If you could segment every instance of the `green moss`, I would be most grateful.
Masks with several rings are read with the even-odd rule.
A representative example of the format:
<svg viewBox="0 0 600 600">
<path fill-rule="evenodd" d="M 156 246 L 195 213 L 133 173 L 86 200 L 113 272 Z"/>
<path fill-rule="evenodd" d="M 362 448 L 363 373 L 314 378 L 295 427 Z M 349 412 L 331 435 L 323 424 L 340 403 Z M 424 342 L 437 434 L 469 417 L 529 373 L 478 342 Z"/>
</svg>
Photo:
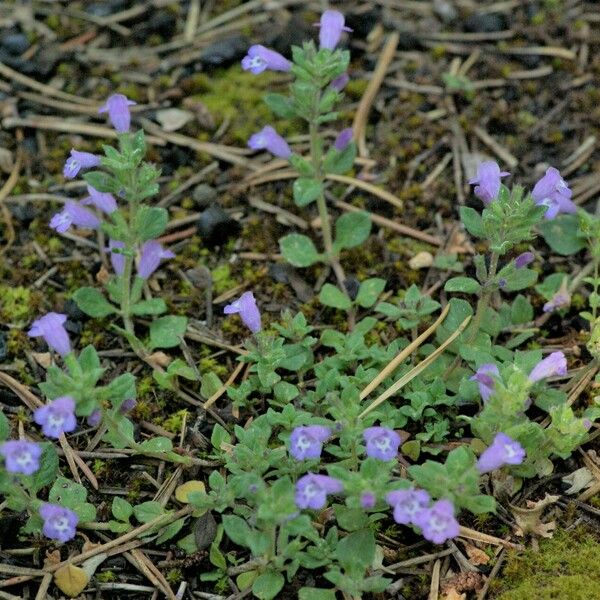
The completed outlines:
<svg viewBox="0 0 600 600">
<path fill-rule="evenodd" d="M 568 532 L 560 531 L 552 539 L 540 541 L 539 553 L 529 550 L 521 554 L 510 553 L 502 576 L 493 583 L 496 600 L 547 600 L 556 599 L 583 600 L 600 597 L 600 564 L 597 559 L 600 552 L 600 544 L 587 529 L 578 529 Z"/>
<path fill-rule="evenodd" d="M 100 582 L 105 583 L 114 582 L 118 580 L 118 578 L 114 572 L 110 570 L 95 574 L 95 578 Z"/>
<path fill-rule="evenodd" d="M 212 272 L 213 288 L 216 294 L 221 294 L 237 285 L 237 281 L 232 278 L 230 264 L 225 263 L 216 267 Z"/>
<path fill-rule="evenodd" d="M 8 321 L 13 323 L 25 320 L 30 316 L 32 307 L 31 303 L 32 299 L 32 295 L 30 290 L 24 287 L 13 287 L 5 285 L 0 285 L 0 316 L 4 321 Z"/>
<path fill-rule="evenodd" d="M 184 420 L 188 414 L 187 409 L 183 409 L 174 413 L 173 413 L 163 420 L 161 424 L 164 429 L 173 433 L 179 433 L 182 428 Z"/>
<path fill-rule="evenodd" d="M 200 359 L 198 366 L 200 373 L 202 374 L 210 372 L 213 372 L 222 379 L 227 377 L 228 373 L 227 367 L 221 364 L 215 359 L 211 357 L 205 357 Z"/>
</svg>

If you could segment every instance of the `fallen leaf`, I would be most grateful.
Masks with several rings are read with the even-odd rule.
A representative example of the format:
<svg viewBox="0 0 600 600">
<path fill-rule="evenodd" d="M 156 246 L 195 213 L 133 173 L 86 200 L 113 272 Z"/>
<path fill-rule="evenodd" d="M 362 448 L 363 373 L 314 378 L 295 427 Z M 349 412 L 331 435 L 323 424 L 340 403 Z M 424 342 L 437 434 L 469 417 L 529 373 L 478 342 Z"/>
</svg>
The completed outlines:
<svg viewBox="0 0 600 600">
<path fill-rule="evenodd" d="M 162 351 L 158 351 L 151 354 L 148 358 L 150 361 L 155 363 L 162 367 L 166 367 L 172 362 L 172 358 L 168 355 Z"/>
<path fill-rule="evenodd" d="M 527 501 L 527 508 L 522 508 L 509 504 L 517 525 L 515 531 L 516 535 L 523 536 L 530 533 L 538 536 L 547 538 L 552 537 L 556 524 L 554 521 L 546 523 L 542 523 L 541 516 L 545 508 L 553 504 L 558 501 L 560 497 L 547 494 L 544 498 L 537 502 Z"/>
<path fill-rule="evenodd" d="M 482 550 L 475 546 L 464 541 L 465 550 L 470 561 L 474 566 L 487 564 L 491 560 L 488 554 Z"/>
<path fill-rule="evenodd" d="M 157 111 L 156 114 L 156 119 L 160 124 L 164 131 L 169 132 L 175 131 L 181 128 L 190 121 L 194 119 L 194 114 L 188 111 L 176 108 L 170 108 Z"/>
<path fill-rule="evenodd" d="M 70 597 L 76 597 L 83 591 L 89 582 L 89 578 L 87 574 L 82 568 L 72 565 L 67 565 L 55 571 L 54 578 L 54 583 L 64 594 Z"/>
<path fill-rule="evenodd" d="M 97 282 L 102 284 L 103 286 L 107 283 L 111 276 L 107 269 L 102 265 L 99 270 L 96 274 L 96 278 Z"/>
<path fill-rule="evenodd" d="M 565 490 L 565 494 L 576 494 L 588 487 L 594 482 L 594 477 L 590 470 L 586 467 L 579 468 L 570 474 L 562 478 L 563 483 L 571 486 Z"/>
<path fill-rule="evenodd" d="M 218 526 L 213 516 L 210 512 L 207 512 L 198 518 L 193 527 L 194 539 L 198 550 L 203 550 L 209 547 L 216 537 L 217 530 Z"/>
<path fill-rule="evenodd" d="M 182 503 L 189 503 L 189 494 L 193 492 L 200 492 L 204 493 L 206 489 L 205 485 L 202 481 L 194 480 L 190 480 L 181 485 L 176 488 L 175 492 L 175 496 L 178 501 Z"/>
<path fill-rule="evenodd" d="M 51 552 L 47 552 L 44 561 L 44 566 L 47 567 L 61 563 L 61 557 L 60 550 L 57 549 Z"/>
<path fill-rule="evenodd" d="M 42 367 L 46 370 L 52 363 L 52 358 L 50 352 L 44 352 L 40 353 L 36 352 L 32 352 L 31 354 L 35 361 Z"/>
<path fill-rule="evenodd" d="M 411 269 L 416 270 L 422 269 L 430 267 L 433 263 L 433 256 L 431 253 L 424 251 L 418 253 L 409 260 L 408 264 Z"/>
</svg>

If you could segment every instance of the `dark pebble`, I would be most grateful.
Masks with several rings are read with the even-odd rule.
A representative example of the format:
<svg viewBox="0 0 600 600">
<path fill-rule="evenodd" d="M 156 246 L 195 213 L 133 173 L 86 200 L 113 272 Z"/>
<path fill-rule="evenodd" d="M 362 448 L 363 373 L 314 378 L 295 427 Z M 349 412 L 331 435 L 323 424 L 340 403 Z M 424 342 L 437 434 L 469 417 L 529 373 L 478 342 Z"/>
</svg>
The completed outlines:
<svg viewBox="0 0 600 600">
<path fill-rule="evenodd" d="M 489 33 L 502 31 L 508 29 L 508 24 L 506 18 L 503 14 L 495 13 L 473 13 L 467 17 L 464 23 L 464 29 L 466 32 Z"/>
<path fill-rule="evenodd" d="M 289 20 L 284 28 L 271 40 L 265 44 L 270 46 L 281 54 L 289 58 L 291 55 L 291 46 L 297 46 L 301 47 L 305 41 L 312 39 L 317 41 L 318 35 L 318 29 L 310 26 L 303 18 L 296 14 Z"/>
<path fill-rule="evenodd" d="M 381 10 L 378 8 L 372 8 L 372 9 L 358 13 L 348 13 L 346 20 L 346 25 L 354 30 L 351 34 L 352 38 L 365 39 L 381 19 Z"/>
<path fill-rule="evenodd" d="M 81 321 L 74 320 L 69 318 L 65 324 L 65 329 L 70 333 L 77 335 L 81 333 L 83 326 Z"/>
<path fill-rule="evenodd" d="M 188 165 L 193 161 L 192 154 L 180 147 L 175 146 L 169 149 L 168 154 L 168 159 L 163 162 L 162 169 L 162 174 L 167 176 L 172 175 L 180 167 Z"/>
<path fill-rule="evenodd" d="M 18 221 L 23 225 L 27 225 L 33 221 L 37 217 L 37 212 L 35 208 L 32 204 L 26 204 L 22 205 L 12 204 L 10 207 L 10 211 L 14 218 Z"/>
<path fill-rule="evenodd" d="M 176 17 L 171 11 L 163 10 L 158 10 L 150 18 L 132 27 L 132 37 L 137 41 L 144 42 L 149 35 L 158 35 L 168 40 L 175 35 L 176 27 Z"/>
<path fill-rule="evenodd" d="M 193 530 L 195 542 L 198 550 L 203 550 L 209 547 L 215 539 L 217 531 L 217 524 L 211 512 L 206 512 L 197 519 L 194 525 Z"/>
<path fill-rule="evenodd" d="M 347 277 L 344 282 L 344 286 L 351 300 L 355 300 L 358 294 L 360 286 L 360 282 L 353 277 Z"/>
<path fill-rule="evenodd" d="M 198 229 L 204 245 L 210 247 L 223 245 L 230 237 L 238 234 L 240 230 L 240 224 L 226 213 L 219 205 L 213 205 L 202 212 L 198 220 Z"/>
<path fill-rule="evenodd" d="M 2 331 L 0 331 L 0 361 L 4 360 L 7 356 L 8 352 L 7 343 L 7 336 L 6 332 Z"/>
<path fill-rule="evenodd" d="M 88 317 L 84 312 L 80 310 L 75 301 L 70 299 L 64 301 L 63 308 L 63 312 L 67 315 L 69 319 L 76 321 L 82 321 L 87 319 Z"/>
<path fill-rule="evenodd" d="M 193 190 L 192 194 L 192 198 L 196 205 L 200 209 L 205 209 L 215 201 L 217 197 L 217 190 L 213 187 L 207 184 L 202 183 L 196 186 Z"/>
<path fill-rule="evenodd" d="M 289 282 L 289 273 L 292 266 L 282 263 L 271 263 L 268 268 L 268 275 L 277 283 L 284 283 L 284 284 Z"/>
<path fill-rule="evenodd" d="M 211 44 L 204 49 L 200 56 L 200 63 L 207 67 L 213 67 L 226 66 L 239 60 L 245 55 L 250 44 L 246 36 L 237 36 L 229 37 Z"/>
<path fill-rule="evenodd" d="M 30 46 L 30 44 L 26 36 L 22 33 L 13 31 L 4 33 L 0 36 L 0 46 L 10 54 L 17 55 L 23 54 Z"/>
</svg>

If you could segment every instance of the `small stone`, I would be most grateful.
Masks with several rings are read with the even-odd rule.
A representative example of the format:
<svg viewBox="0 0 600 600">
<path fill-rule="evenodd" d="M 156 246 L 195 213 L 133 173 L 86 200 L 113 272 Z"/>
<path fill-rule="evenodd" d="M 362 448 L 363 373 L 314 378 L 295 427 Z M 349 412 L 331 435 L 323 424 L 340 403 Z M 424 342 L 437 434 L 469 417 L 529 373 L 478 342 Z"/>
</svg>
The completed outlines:
<svg viewBox="0 0 600 600">
<path fill-rule="evenodd" d="M 8 32 L 0 36 L 0 46 L 9 53 L 15 55 L 21 55 L 31 46 L 27 38 L 23 33 L 12 31 L 13 32 Z"/>
<path fill-rule="evenodd" d="M 298 14 L 294 14 L 288 21 L 284 29 L 269 43 L 264 43 L 286 57 L 290 56 L 292 46 L 302 47 L 303 43 L 307 40 L 312 39 L 316 40 L 318 36 L 318 29 L 312 27 L 303 19 Z"/>
<path fill-rule="evenodd" d="M 212 247 L 224 244 L 229 238 L 238 234 L 240 230 L 240 224 L 226 213 L 219 205 L 213 204 L 202 212 L 198 220 L 198 229 L 205 246 Z"/>
<path fill-rule="evenodd" d="M 165 132 L 170 132 L 176 131 L 194 119 L 193 113 L 176 108 L 169 108 L 167 109 L 163 109 L 156 112 L 156 119 L 160 124 Z"/>
<path fill-rule="evenodd" d="M 73 320 L 78 321 L 84 320 L 88 318 L 84 312 L 80 310 L 75 301 L 70 299 L 64 301 L 63 306 L 63 312 L 67 315 L 69 319 Z"/>
<path fill-rule="evenodd" d="M 239 60 L 245 55 L 250 44 L 248 40 L 245 36 L 233 36 L 215 42 L 206 47 L 202 52 L 200 56 L 200 62 L 205 66 L 213 67 L 226 66 Z"/>
<path fill-rule="evenodd" d="M 217 531 L 217 524 L 211 512 L 207 512 L 199 517 L 196 521 L 193 527 L 194 538 L 198 550 L 203 550 L 209 547 L 215 539 Z"/>
<path fill-rule="evenodd" d="M 146 19 L 142 22 L 135 25 L 132 29 L 132 37 L 137 41 L 143 42 L 151 35 L 159 35 L 166 39 L 171 39 L 175 34 L 177 20 L 174 14 L 168 10 L 165 9 L 161 10 L 157 10 L 151 17 Z"/>
<path fill-rule="evenodd" d="M 430 252 L 422 251 L 417 254 L 410 259 L 408 263 L 410 268 L 414 270 L 424 269 L 430 267 L 433 263 L 433 256 Z"/>
<path fill-rule="evenodd" d="M 349 277 L 344 280 L 344 286 L 348 295 L 353 302 L 358 294 L 360 286 L 360 282 L 356 278 L 352 277 Z"/>
<path fill-rule="evenodd" d="M 436 15 L 445 23 L 450 23 L 454 21 L 458 15 L 457 11 L 455 7 L 452 3 L 447 0 L 433 0 L 433 10 Z"/>
<path fill-rule="evenodd" d="M 42 367 L 47 370 L 52 363 L 52 357 L 50 352 L 32 352 L 31 354 L 35 361 Z"/>
<path fill-rule="evenodd" d="M 495 13 L 473 13 L 467 17 L 464 23 L 464 28 L 466 32 L 489 33 L 498 32 L 508 29 L 508 24 L 506 18 L 503 14 Z"/>
<path fill-rule="evenodd" d="M 192 194 L 192 198 L 198 208 L 203 209 L 207 207 L 217 199 L 217 190 L 213 187 L 207 184 L 203 183 L 194 187 Z"/>
</svg>

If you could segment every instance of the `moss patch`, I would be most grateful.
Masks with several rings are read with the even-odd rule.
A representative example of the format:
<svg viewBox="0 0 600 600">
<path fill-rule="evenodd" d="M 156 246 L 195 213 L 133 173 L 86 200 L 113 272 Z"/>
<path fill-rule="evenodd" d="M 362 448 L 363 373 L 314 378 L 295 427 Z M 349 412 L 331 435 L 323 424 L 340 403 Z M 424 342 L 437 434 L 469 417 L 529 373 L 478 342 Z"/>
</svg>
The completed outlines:
<svg viewBox="0 0 600 600">
<path fill-rule="evenodd" d="M 3 320 L 15 323 L 28 319 L 32 308 L 31 303 L 32 295 L 30 290 L 24 287 L 14 287 L 2 285 L 0 288 L 0 316 Z"/>
<path fill-rule="evenodd" d="M 494 598 L 498 600 L 550 600 L 554 599 L 585 600 L 592 598 L 600 598 L 600 563 L 598 559 L 600 552 L 600 544 L 587 529 L 578 529 L 571 532 L 558 532 L 553 539 L 541 541 L 539 552 L 531 550 L 518 554 L 510 554 L 502 576 L 493 584 Z"/>
</svg>

